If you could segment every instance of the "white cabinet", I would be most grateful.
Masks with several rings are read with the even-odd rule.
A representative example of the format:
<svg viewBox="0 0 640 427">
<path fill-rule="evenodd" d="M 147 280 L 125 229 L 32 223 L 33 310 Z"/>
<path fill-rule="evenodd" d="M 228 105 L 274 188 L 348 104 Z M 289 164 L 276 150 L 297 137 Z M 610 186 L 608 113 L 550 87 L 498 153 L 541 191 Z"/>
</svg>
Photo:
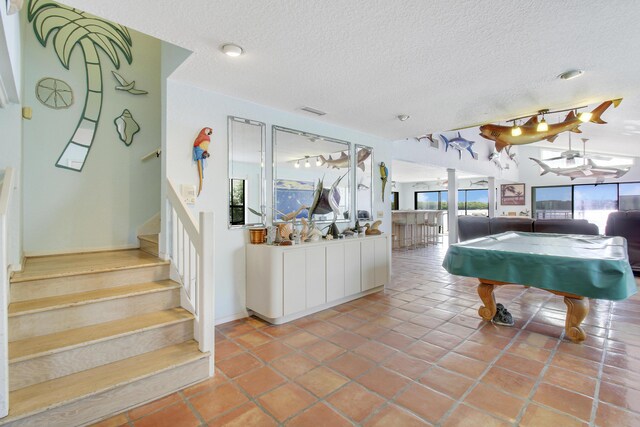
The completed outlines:
<svg viewBox="0 0 640 427">
<path fill-rule="evenodd" d="M 312 307 L 326 303 L 326 270 L 325 247 L 311 247 L 305 249 L 306 285 L 306 307 Z"/>
<path fill-rule="evenodd" d="M 333 301 L 345 296 L 345 283 L 347 283 L 345 272 L 346 261 L 345 261 L 346 245 L 330 245 L 325 248 L 326 252 L 326 301 Z"/>
<path fill-rule="evenodd" d="M 345 289 L 344 287 L 345 296 L 349 296 L 360 293 L 362 289 L 361 282 L 361 243 L 358 241 L 350 241 L 344 243 L 344 260 L 345 266 L 344 275 Z"/>
<path fill-rule="evenodd" d="M 283 253 L 283 284 L 284 310 L 283 314 L 288 315 L 306 309 L 306 292 L 305 279 L 306 273 L 305 269 L 306 263 L 305 250 L 299 251 L 287 251 Z"/>
<path fill-rule="evenodd" d="M 361 282 L 363 291 L 376 287 L 375 280 L 375 241 L 363 241 L 361 244 L 361 270 L 362 278 Z"/>
<path fill-rule="evenodd" d="M 271 323 L 281 323 L 301 317 L 379 290 L 388 283 L 390 250 L 387 235 L 327 241 L 291 246 L 248 245 L 246 250 L 247 280 L 247 308 Z"/>
<path fill-rule="evenodd" d="M 388 256 L 389 250 L 386 240 L 379 239 L 373 241 L 374 245 L 374 287 L 383 286 L 387 284 L 389 279 L 388 260 L 389 254 Z"/>
</svg>

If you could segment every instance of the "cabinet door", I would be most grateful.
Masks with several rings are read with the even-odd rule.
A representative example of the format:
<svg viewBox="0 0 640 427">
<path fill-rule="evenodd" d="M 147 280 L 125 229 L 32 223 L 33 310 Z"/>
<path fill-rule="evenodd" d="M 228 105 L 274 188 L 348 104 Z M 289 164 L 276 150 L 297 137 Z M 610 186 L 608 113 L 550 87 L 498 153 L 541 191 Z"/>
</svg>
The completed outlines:
<svg viewBox="0 0 640 427">
<path fill-rule="evenodd" d="M 301 311 L 306 309 L 306 288 L 305 284 L 306 276 L 306 270 L 305 249 L 297 249 L 285 251 L 283 255 L 283 282 L 284 304 L 283 314 L 287 315 Z"/>
<path fill-rule="evenodd" d="M 345 296 L 345 244 L 334 244 L 326 247 L 326 298 L 328 302 L 336 300 Z"/>
<path fill-rule="evenodd" d="M 361 242 L 361 286 L 362 292 L 376 287 L 375 280 L 375 240 L 366 240 Z"/>
<path fill-rule="evenodd" d="M 344 286 L 345 296 L 352 295 L 361 292 L 361 263 L 360 244 L 359 240 L 354 242 L 345 242 L 344 249 L 344 264 L 345 262 Z"/>
<path fill-rule="evenodd" d="M 314 307 L 323 304 L 327 301 L 326 294 L 326 268 L 325 247 L 321 246 L 319 247 L 313 247 L 305 249 L 306 255 L 306 308 Z"/>
<path fill-rule="evenodd" d="M 384 286 L 388 284 L 388 255 L 387 238 L 379 238 L 374 241 L 375 251 L 375 286 Z"/>
</svg>

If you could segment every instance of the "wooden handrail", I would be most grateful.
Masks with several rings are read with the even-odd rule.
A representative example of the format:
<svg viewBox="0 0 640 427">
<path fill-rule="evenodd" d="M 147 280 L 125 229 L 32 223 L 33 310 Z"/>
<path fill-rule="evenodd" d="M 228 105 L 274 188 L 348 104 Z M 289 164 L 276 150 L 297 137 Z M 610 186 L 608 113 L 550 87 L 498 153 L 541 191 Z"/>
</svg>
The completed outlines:
<svg viewBox="0 0 640 427">
<path fill-rule="evenodd" d="M 159 157 L 162 152 L 162 151 L 161 147 L 158 147 L 141 158 L 141 161 L 143 161 L 155 155 L 157 157 Z"/>
</svg>

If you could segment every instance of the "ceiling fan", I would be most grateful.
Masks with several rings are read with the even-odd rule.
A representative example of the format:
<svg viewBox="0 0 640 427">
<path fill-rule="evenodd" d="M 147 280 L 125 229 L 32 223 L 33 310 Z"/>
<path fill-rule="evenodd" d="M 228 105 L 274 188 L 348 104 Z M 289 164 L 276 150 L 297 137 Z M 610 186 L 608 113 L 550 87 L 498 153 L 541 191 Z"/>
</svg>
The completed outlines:
<svg viewBox="0 0 640 427">
<path fill-rule="evenodd" d="M 561 152 L 559 156 L 550 158 L 544 159 L 545 162 L 549 161 L 565 159 L 567 164 L 570 165 L 574 164 L 576 158 L 592 159 L 597 160 L 601 160 L 606 161 L 611 159 L 610 157 L 595 155 L 587 155 L 584 149 L 582 153 L 578 150 L 572 150 L 571 142 L 571 132 L 569 132 L 569 149 L 565 151 Z M 586 142 L 590 139 L 586 138 L 580 138 L 583 142 L 583 147 L 586 147 Z"/>
</svg>

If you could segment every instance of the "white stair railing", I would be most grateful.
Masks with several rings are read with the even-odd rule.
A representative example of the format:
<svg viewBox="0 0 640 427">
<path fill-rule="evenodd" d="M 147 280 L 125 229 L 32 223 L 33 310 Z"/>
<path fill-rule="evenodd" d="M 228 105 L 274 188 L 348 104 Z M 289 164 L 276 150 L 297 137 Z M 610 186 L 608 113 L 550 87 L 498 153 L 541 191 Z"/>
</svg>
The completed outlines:
<svg viewBox="0 0 640 427">
<path fill-rule="evenodd" d="M 8 400 L 9 393 L 8 378 L 8 313 L 7 309 L 9 302 L 9 287 L 8 264 L 7 254 L 8 250 L 7 227 L 7 215 L 11 200 L 11 194 L 13 186 L 13 169 L 9 168 L 4 171 L 4 176 L 0 185 L 0 418 L 7 416 L 9 403 Z"/>
<path fill-rule="evenodd" d="M 176 191 L 170 180 L 167 180 L 165 225 L 166 237 L 166 253 L 179 275 L 189 307 L 184 307 L 193 312 L 196 319 L 196 326 L 194 335 L 199 344 L 200 352 L 211 352 L 210 365 L 210 375 L 213 375 L 214 327 L 214 285 L 213 262 L 214 216 L 212 212 L 200 212 L 198 223 L 194 218 Z"/>
</svg>

